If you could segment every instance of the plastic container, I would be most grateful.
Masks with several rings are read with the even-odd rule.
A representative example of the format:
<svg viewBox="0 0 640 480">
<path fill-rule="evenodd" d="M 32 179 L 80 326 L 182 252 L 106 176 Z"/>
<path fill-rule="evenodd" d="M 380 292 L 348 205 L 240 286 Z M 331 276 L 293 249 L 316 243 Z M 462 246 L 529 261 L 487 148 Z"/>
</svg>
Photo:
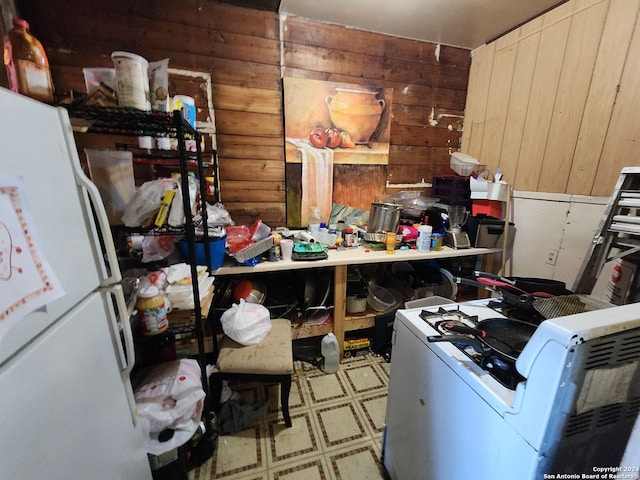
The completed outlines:
<svg viewBox="0 0 640 480">
<path fill-rule="evenodd" d="M 213 270 L 221 267 L 224 259 L 226 236 L 218 238 L 209 238 L 208 242 L 208 246 L 210 257 L 210 261 L 209 268 Z M 205 241 L 195 241 L 195 260 L 198 265 L 206 265 L 205 245 Z M 190 258 L 187 239 L 183 238 L 179 243 L 180 248 L 186 261 L 189 262 Z"/>
<path fill-rule="evenodd" d="M 386 235 L 386 253 L 389 254 L 394 254 L 395 252 L 396 240 L 396 233 L 392 232 L 387 232 Z"/>
<path fill-rule="evenodd" d="M 215 185 L 214 180 L 215 180 L 213 176 L 207 176 L 206 178 L 205 176 L 206 188 L 206 194 L 209 195 L 215 195 Z"/>
<path fill-rule="evenodd" d="M 245 225 L 226 226 L 227 242 L 230 254 L 234 254 L 243 249 L 253 244 L 251 237 L 251 230 Z"/>
<path fill-rule="evenodd" d="M 385 288 L 374 284 L 368 286 L 369 293 L 367 298 L 367 302 L 371 308 L 377 311 L 383 312 L 392 308 L 396 302 L 396 300 L 392 292 Z"/>
<path fill-rule="evenodd" d="M 183 118 L 195 129 L 196 127 L 196 111 L 194 98 L 189 96 L 183 95 L 175 95 L 173 98 L 173 110 L 181 110 Z"/>
<path fill-rule="evenodd" d="M 367 284 L 361 281 L 359 282 L 348 282 L 346 290 L 346 313 L 361 313 L 366 311 L 368 291 Z"/>
<path fill-rule="evenodd" d="M 326 373 L 334 373 L 338 371 L 339 367 L 339 345 L 337 339 L 334 334 L 331 332 L 324 336 L 321 342 L 321 352 L 323 359 L 323 363 L 322 370 Z"/>
<path fill-rule="evenodd" d="M 416 249 L 420 251 L 430 251 L 431 247 L 432 226 L 428 225 L 420 225 L 418 228 L 418 236 L 416 240 Z"/>
<path fill-rule="evenodd" d="M 312 212 L 309 218 L 309 222 L 308 229 L 309 232 L 320 232 L 320 225 L 322 222 L 319 211 L 319 207 L 313 206 L 315 207 L 311 207 Z"/>
<path fill-rule="evenodd" d="M 113 90 L 117 90 L 116 73 L 115 68 L 82 68 L 85 84 L 87 94 L 91 94 L 98 89 L 99 86 L 103 83 Z"/>
<path fill-rule="evenodd" d="M 479 168 L 479 163 L 477 159 L 461 152 L 455 152 L 451 154 L 450 163 L 450 168 L 454 171 L 459 175 L 464 176 L 468 176 L 470 175 Z"/>
<path fill-rule="evenodd" d="M 255 257 L 263 253 L 268 251 L 274 244 L 274 235 L 269 235 L 268 237 L 252 244 L 236 252 L 233 256 L 237 262 L 242 263 L 246 262 Z"/>
<path fill-rule="evenodd" d="M 116 72 L 116 88 L 118 96 L 118 103 L 120 107 L 124 107 L 135 108 L 140 110 L 151 111 L 150 100 L 148 70 L 148 61 L 142 57 L 132 53 L 120 51 L 114 51 L 111 55 Z"/>
<path fill-rule="evenodd" d="M 165 331 L 168 327 L 167 311 L 164 296 L 160 294 L 156 286 L 150 285 L 139 292 L 136 307 L 138 310 L 140 321 L 140 328 L 143 335 L 156 335 Z"/>
<path fill-rule="evenodd" d="M 14 18 L 13 27 L 4 38 L 4 61 L 9 81 L 9 87 L 13 91 L 47 103 L 53 103 L 53 86 L 48 59 L 42 44 L 29 32 L 29 24 L 25 19 Z"/>
</svg>

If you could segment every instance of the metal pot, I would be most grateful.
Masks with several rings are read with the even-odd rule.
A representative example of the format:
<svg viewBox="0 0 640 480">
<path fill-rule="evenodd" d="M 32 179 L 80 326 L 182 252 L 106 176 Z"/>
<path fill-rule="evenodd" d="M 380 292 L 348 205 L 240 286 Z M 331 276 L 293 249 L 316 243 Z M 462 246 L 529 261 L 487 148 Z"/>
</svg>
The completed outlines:
<svg viewBox="0 0 640 480">
<path fill-rule="evenodd" d="M 371 206 L 367 231 L 371 233 L 382 232 L 396 232 L 398 227 L 401 212 L 403 208 L 402 205 L 386 203 L 374 202 Z"/>
</svg>

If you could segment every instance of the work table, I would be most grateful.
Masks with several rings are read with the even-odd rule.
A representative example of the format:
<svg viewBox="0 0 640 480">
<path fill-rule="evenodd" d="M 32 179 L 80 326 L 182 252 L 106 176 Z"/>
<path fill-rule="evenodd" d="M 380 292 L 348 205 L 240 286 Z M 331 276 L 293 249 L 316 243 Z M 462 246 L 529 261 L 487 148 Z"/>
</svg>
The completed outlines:
<svg viewBox="0 0 640 480">
<path fill-rule="evenodd" d="M 329 250 L 327 259 L 322 260 L 262 262 L 254 266 L 245 266 L 227 261 L 222 267 L 212 270 L 211 274 L 215 276 L 222 276 L 258 273 L 290 271 L 295 270 L 329 267 L 334 267 L 334 314 L 333 323 L 317 325 L 294 324 L 293 338 L 301 338 L 322 335 L 333 331 L 337 338 L 340 346 L 341 359 L 343 354 L 345 332 L 373 327 L 375 316 L 383 314 L 369 310 L 360 314 L 346 314 L 347 267 L 354 265 L 399 262 L 408 262 L 420 260 L 431 260 L 476 255 L 484 255 L 484 265 L 483 270 L 490 270 L 487 266 L 491 264 L 493 254 L 501 252 L 501 248 L 479 248 L 455 249 L 445 246 L 440 250 L 427 251 L 407 250 L 395 250 L 393 254 L 389 254 L 384 250 L 372 250 L 361 246 L 334 250 Z"/>
</svg>

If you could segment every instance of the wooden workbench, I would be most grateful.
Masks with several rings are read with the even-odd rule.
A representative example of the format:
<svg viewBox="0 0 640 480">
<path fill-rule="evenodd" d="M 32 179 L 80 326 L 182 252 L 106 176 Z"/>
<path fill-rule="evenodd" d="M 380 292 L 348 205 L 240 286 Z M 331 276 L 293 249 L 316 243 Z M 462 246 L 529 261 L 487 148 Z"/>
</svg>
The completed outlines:
<svg viewBox="0 0 640 480">
<path fill-rule="evenodd" d="M 306 261 L 289 261 L 263 262 L 253 266 L 244 266 L 232 263 L 228 263 L 210 273 L 215 276 L 240 275 L 330 267 L 334 267 L 334 304 L 333 323 L 320 325 L 294 325 L 293 338 L 302 338 L 323 335 L 329 332 L 333 331 L 339 343 L 342 359 L 345 332 L 367 328 L 374 326 L 375 317 L 382 314 L 368 309 L 366 313 L 346 315 L 346 304 L 347 270 L 348 266 L 397 262 L 408 262 L 420 260 L 433 260 L 457 257 L 479 255 L 484 256 L 483 271 L 492 271 L 493 254 L 501 252 L 501 248 L 482 248 L 454 249 L 446 246 L 437 251 L 397 250 L 392 254 L 388 254 L 383 250 L 368 250 L 361 246 L 354 248 L 348 248 L 337 250 L 329 250 L 328 258 L 324 260 Z"/>
</svg>

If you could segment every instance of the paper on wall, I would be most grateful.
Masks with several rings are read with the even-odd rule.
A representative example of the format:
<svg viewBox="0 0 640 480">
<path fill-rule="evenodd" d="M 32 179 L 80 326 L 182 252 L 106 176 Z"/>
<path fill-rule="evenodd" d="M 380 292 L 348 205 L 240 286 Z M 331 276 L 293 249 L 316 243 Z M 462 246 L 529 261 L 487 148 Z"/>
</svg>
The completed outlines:
<svg viewBox="0 0 640 480">
<path fill-rule="evenodd" d="M 10 327 L 29 313 L 64 295 L 64 291 L 44 255 L 39 236 L 28 205 L 25 186 L 22 177 L 0 177 L 0 340 L 6 333 Z"/>
</svg>

